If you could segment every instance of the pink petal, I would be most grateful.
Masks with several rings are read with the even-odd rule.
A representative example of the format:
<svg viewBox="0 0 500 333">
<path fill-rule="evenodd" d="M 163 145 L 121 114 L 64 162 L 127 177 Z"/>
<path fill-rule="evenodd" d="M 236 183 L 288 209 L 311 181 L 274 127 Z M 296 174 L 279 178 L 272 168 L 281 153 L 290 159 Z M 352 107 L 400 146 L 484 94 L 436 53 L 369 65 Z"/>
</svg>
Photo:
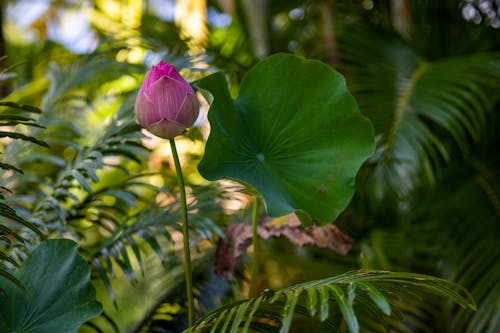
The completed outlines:
<svg viewBox="0 0 500 333">
<path fill-rule="evenodd" d="M 152 67 L 145 80 L 141 86 L 140 90 L 146 90 L 154 83 L 162 77 L 167 77 L 178 82 L 185 90 L 193 92 L 193 90 L 189 84 L 180 74 L 176 69 L 174 65 L 170 65 L 162 61 L 160 63 Z"/>
<path fill-rule="evenodd" d="M 156 107 L 158 107 L 161 118 L 174 118 L 183 102 L 187 93 L 183 86 L 179 82 L 168 77 L 164 76 L 151 85 L 145 92 Z"/>
<path fill-rule="evenodd" d="M 171 139 L 177 136 L 183 134 L 186 129 L 186 127 L 174 121 L 163 119 L 146 127 L 148 131 L 159 137 L 167 139 Z"/>
<path fill-rule="evenodd" d="M 200 105 L 196 96 L 191 94 L 187 94 L 184 99 L 180 107 L 175 120 L 180 123 L 184 124 L 188 127 L 192 126 L 197 119 L 198 118 Z"/>
<path fill-rule="evenodd" d="M 135 109 L 134 107 L 137 122 L 142 126 L 146 127 L 150 124 L 155 122 L 159 119 L 157 115 L 156 109 L 153 103 L 143 91 L 139 91 L 135 101 Z"/>
<path fill-rule="evenodd" d="M 193 89 L 190 85 L 180 74 L 175 68 L 174 66 L 171 66 L 167 75 L 166 76 L 173 80 L 177 81 L 180 85 L 181 84 L 185 91 L 190 92 L 194 94 L 194 90 Z"/>
</svg>

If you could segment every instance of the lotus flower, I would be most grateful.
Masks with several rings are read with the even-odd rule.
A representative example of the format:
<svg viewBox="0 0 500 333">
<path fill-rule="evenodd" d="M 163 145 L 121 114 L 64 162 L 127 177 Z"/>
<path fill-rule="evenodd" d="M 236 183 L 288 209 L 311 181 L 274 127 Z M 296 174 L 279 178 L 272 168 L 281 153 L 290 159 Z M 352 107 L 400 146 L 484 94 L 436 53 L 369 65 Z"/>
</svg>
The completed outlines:
<svg viewBox="0 0 500 333">
<path fill-rule="evenodd" d="M 192 126 L 199 114 L 199 103 L 194 91 L 190 85 L 179 73 L 174 66 L 166 63 L 162 61 L 157 65 L 153 67 L 147 76 L 142 85 L 135 101 L 135 113 L 137 122 L 144 128 L 155 135 L 167 139 L 171 139 L 184 133 L 188 127 Z"/>
</svg>

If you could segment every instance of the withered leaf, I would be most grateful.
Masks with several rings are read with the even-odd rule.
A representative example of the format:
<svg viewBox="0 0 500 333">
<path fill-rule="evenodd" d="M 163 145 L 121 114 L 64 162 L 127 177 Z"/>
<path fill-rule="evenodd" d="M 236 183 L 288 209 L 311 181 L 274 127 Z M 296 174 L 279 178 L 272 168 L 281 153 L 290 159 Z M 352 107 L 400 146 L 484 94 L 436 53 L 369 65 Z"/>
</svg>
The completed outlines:
<svg viewBox="0 0 500 333">
<path fill-rule="evenodd" d="M 219 239 L 215 255 L 215 273 L 218 275 L 222 275 L 228 272 L 234 273 L 235 266 L 239 259 L 246 251 L 252 241 L 251 223 L 234 223 L 227 226 L 225 231 L 227 242 L 222 238 Z"/>
<path fill-rule="evenodd" d="M 258 227 L 258 236 L 263 239 L 268 239 L 272 237 L 283 237 L 289 240 L 293 244 L 299 246 L 305 246 L 310 245 L 328 249 L 340 255 L 344 255 L 348 253 L 353 242 L 351 238 L 342 232 L 333 224 L 322 226 L 303 227 L 294 213 L 277 219 L 265 218 L 260 221 Z M 235 266 L 242 255 L 246 252 L 252 241 L 252 232 L 251 223 L 247 222 L 230 224 L 225 231 L 228 241 L 220 239 L 216 250 L 215 269 L 216 274 L 220 275 L 230 272 L 234 272 Z"/>
</svg>

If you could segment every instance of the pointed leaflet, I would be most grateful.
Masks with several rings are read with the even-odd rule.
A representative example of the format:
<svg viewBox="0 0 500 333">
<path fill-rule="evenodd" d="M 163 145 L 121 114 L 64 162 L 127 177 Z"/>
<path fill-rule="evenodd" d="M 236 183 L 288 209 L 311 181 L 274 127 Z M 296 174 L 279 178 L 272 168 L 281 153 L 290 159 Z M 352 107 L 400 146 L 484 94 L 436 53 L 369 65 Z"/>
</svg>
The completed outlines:
<svg viewBox="0 0 500 333">
<path fill-rule="evenodd" d="M 227 90 L 227 83 L 220 72 L 201 80 L 197 86 L 211 92 L 215 98 L 209 113 L 211 133 L 207 142 L 205 154 L 199 166 L 200 173 L 209 180 L 229 178 L 252 185 L 263 195 L 270 215 L 275 217 L 294 212 L 303 213 L 322 224 L 330 222 L 342 212 L 353 195 L 355 176 L 360 166 L 374 151 L 374 135 L 371 123 L 361 115 L 354 99 L 348 92 L 343 77 L 325 64 L 312 60 L 304 60 L 292 55 L 276 54 L 258 64 L 243 77 L 239 97 L 233 103 Z"/>
<path fill-rule="evenodd" d="M 75 332 L 83 322 L 100 314 L 102 309 L 101 305 L 95 298 L 95 290 L 90 281 L 90 268 L 83 258 L 75 250 L 77 244 L 71 240 L 61 239 L 53 239 L 41 243 L 28 257 L 14 275 L 26 288 L 27 296 L 9 282 L 0 278 L 0 286 L 5 292 L 0 293 L 0 332 L 39 332 L 64 333 Z"/>
<path fill-rule="evenodd" d="M 346 323 L 350 333 L 359 333 L 359 324 L 355 313 L 352 304 L 352 300 L 345 296 L 343 289 L 336 285 L 330 285 L 330 294 L 335 300 L 341 312 Z M 347 289 L 350 290 L 354 293 L 354 289 L 349 288 L 350 284 Z"/>
</svg>

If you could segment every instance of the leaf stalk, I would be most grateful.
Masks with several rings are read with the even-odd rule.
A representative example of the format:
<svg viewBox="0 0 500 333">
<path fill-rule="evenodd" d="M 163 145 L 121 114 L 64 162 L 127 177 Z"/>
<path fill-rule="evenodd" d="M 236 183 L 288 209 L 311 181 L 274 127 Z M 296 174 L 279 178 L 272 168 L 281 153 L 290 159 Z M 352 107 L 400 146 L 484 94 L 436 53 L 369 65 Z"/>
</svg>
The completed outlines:
<svg viewBox="0 0 500 333">
<path fill-rule="evenodd" d="M 259 259 L 258 250 L 259 243 L 258 228 L 258 212 L 259 204 L 257 195 L 254 195 L 253 201 L 252 220 L 252 244 L 253 250 L 252 254 L 251 275 L 249 289 L 249 297 L 255 297 L 256 291 L 256 283 L 258 272 Z"/>
<path fill-rule="evenodd" d="M 194 303 L 192 281 L 191 256 L 190 254 L 189 237 L 188 220 L 186 196 L 184 180 L 180 163 L 174 139 L 173 138 L 169 140 L 176 170 L 181 204 L 181 216 L 183 240 L 185 274 L 187 303 L 188 307 L 188 327 L 192 326 L 194 322 Z"/>
</svg>

